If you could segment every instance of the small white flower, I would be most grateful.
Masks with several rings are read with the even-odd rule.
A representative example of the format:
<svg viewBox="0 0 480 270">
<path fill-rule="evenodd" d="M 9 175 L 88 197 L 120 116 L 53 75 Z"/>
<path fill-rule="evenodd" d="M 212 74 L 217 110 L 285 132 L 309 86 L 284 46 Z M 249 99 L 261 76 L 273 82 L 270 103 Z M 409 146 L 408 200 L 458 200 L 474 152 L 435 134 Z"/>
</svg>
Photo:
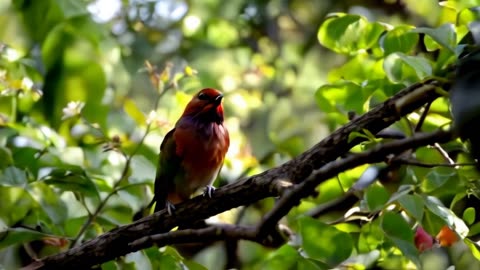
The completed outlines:
<svg viewBox="0 0 480 270">
<path fill-rule="evenodd" d="M 62 110 L 63 114 L 63 115 L 61 119 L 64 120 L 80 115 L 82 110 L 85 105 L 85 103 L 80 101 L 72 101 L 67 104 L 67 106 Z"/>
</svg>

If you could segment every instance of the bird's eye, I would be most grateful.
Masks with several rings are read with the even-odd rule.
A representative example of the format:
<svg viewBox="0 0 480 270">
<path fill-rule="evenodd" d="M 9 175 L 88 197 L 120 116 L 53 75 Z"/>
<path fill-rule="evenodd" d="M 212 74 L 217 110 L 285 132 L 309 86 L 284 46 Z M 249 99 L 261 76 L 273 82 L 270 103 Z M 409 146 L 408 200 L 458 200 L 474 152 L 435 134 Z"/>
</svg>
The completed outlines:
<svg viewBox="0 0 480 270">
<path fill-rule="evenodd" d="M 199 99 L 202 100 L 208 100 L 209 99 L 207 95 L 204 93 L 200 93 L 198 96 Z"/>
</svg>

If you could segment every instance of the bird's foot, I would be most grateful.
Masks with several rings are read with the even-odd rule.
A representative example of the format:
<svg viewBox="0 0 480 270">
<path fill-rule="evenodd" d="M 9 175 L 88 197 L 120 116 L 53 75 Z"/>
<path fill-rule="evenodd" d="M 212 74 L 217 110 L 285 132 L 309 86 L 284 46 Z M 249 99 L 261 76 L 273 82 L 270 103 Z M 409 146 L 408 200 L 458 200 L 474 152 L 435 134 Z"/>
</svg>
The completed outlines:
<svg viewBox="0 0 480 270">
<path fill-rule="evenodd" d="M 207 185 L 205 188 L 204 193 L 203 191 L 203 196 L 208 196 L 210 198 L 212 197 L 212 193 L 214 192 L 216 188 L 215 187 L 211 185 Z"/>
<path fill-rule="evenodd" d="M 173 204 L 167 200 L 165 203 L 165 208 L 167 211 L 169 215 L 173 215 L 176 208 L 175 208 L 174 204 Z"/>
</svg>

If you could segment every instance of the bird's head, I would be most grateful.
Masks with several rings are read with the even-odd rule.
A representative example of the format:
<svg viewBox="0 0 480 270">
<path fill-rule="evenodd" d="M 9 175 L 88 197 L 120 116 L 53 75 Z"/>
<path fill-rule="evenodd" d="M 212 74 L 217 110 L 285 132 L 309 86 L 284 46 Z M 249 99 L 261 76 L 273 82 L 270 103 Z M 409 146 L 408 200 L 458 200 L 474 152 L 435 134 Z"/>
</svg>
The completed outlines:
<svg viewBox="0 0 480 270">
<path fill-rule="evenodd" d="M 211 88 L 205 88 L 198 92 L 192 99 L 188 104 L 184 111 L 183 116 L 189 116 L 197 118 L 206 121 L 213 122 L 222 123 L 224 118 L 223 112 L 223 108 L 222 104 L 223 94 L 219 91 L 215 89 Z"/>
</svg>

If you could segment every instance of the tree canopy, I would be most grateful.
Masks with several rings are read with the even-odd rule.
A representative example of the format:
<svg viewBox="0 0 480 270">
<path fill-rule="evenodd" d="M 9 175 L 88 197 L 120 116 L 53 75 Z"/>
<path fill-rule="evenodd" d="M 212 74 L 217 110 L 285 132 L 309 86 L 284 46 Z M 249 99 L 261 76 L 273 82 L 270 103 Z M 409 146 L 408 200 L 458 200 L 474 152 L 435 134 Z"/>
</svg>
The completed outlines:
<svg viewBox="0 0 480 270">
<path fill-rule="evenodd" d="M 480 217 L 476 215 L 480 200 L 480 130 L 475 129 L 480 117 L 480 0 L 312 1 L 209 0 L 201 1 L 163 0 L 13 0 L 0 2 L 0 140 L 0 269 L 88 269 L 97 266 L 103 269 L 443 269 L 480 269 Z M 194 93 L 208 86 L 224 92 L 225 123 L 230 133 L 231 145 L 211 198 L 198 196 L 177 205 L 174 214 L 146 209 L 152 199 L 159 146 Z"/>
</svg>

